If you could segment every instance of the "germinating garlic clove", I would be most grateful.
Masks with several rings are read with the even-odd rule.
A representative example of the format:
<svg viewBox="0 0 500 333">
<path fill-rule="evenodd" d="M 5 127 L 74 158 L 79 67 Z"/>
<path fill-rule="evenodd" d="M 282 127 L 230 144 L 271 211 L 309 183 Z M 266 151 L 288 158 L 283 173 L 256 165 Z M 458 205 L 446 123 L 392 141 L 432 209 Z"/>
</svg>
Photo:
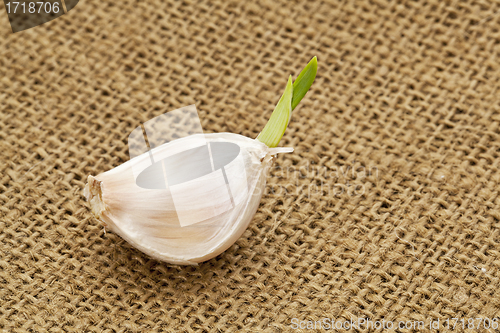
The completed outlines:
<svg viewBox="0 0 500 333">
<path fill-rule="evenodd" d="M 157 184 L 156 189 L 146 189 L 138 185 L 133 176 L 135 167 L 148 162 L 148 154 L 141 155 L 109 171 L 94 177 L 90 175 L 84 193 L 91 206 L 93 214 L 111 230 L 140 250 L 156 259 L 176 264 L 193 264 L 213 258 L 227 249 L 237 240 L 246 229 L 257 209 L 266 183 L 266 175 L 277 153 L 294 151 L 290 148 L 270 148 L 258 141 L 240 135 L 228 133 L 204 135 L 214 163 L 213 171 L 200 177 L 189 179 L 189 172 L 176 172 L 190 167 L 182 164 L 191 158 L 187 156 L 191 150 L 195 159 L 199 156 L 201 147 L 196 144 L 198 135 L 182 138 L 156 148 L 152 150 L 153 156 L 168 155 L 169 151 L 176 152 L 178 147 L 184 147 L 182 159 L 176 160 L 175 154 L 161 161 L 162 169 L 174 171 L 166 174 L 167 184 Z M 234 146 L 239 151 L 233 156 L 227 156 L 227 146 Z M 217 152 L 217 146 L 226 148 Z M 218 165 L 222 161 L 226 164 Z"/>
<path fill-rule="evenodd" d="M 277 153 L 293 152 L 293 148 L 276 148 L 290 120 L 291 112 L 304 96 L 314 80 L 317 69 L 317 61 L 315 56 L 301 73 L 293 84 L 291 78 L 268 123 L 256 140 L 232 133 L 200 134 L 189 135 L 152 148 L 117 167 L 94 177 L 90 176 L 83 192 L 95 217 L 104 223 L 107 228 L 116 233 L 136 248 L 156 259 L 170 263 L 192 265 L 215 257 L 231 246 L 247 228 L 257 209 L 266 184 L 266 177 Z M 146 123 L 142 130 L 138 126 L 137 137 L 141 143 L 143 131 L 153 133 Z"/>
</svg>

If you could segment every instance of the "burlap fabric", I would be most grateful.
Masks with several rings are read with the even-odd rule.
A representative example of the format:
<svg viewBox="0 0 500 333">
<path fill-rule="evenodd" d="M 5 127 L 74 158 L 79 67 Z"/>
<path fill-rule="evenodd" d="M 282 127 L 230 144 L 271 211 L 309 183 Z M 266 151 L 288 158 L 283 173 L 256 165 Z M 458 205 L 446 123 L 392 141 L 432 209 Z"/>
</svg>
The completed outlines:
<svg viewBox="0 0 500 333">
<path fill-rule="evenodd" d="M 500 169 L 499 101 L 500 5 L 499 1 L 200 1 L 82 1 L 68 14 L 28 31 L 12 34 L 2 3 L 0 13 L 0 328 L 6 332 L 293 332 L 292 320 L 309 321 L 329 318 L 341 321 L 360 318 L 390 321 L 426 321 L 426 331 L 431 320 L 500 317 Z M 279 157 L 257 214 L 245 234 L 227 252 L 197 267 L 176 266 L 154 261 L 104 229 L 91 215 L 82 194 L 87 175 L 102 173 L 128 160 L 127 136 L 139 123 L 178 107 L 196 103 L 205 132 L 232 132 L 255 138 L 265 124 L 291 73 L 295 76 L 315 54 L 319 60 L 318 76 L 312 88 L 295 112 L 280 146 L 295 146 L 296 152 Z"/>
</svg>

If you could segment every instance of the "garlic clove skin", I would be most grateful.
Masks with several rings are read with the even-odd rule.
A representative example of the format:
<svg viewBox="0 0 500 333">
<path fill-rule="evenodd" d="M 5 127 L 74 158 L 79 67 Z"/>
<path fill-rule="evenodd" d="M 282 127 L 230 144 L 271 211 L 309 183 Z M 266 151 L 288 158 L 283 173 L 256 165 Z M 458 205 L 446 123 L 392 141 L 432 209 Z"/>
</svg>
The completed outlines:
<svg viewBox="0 0 500 333">
<path fill-rule="evenodd" d="M 113 169 L 94 177 L 89 175 L 84 193 L 95 217 L 103 222 L 107 228 L 119 235 L 136 248 L 156 259 L 174 264 L 193 265 L 211 259 L 226 250 L 243 234 L 257 211 L 266 183 L 266 177 L 277 153 L 292 152 L 293 148 L 270 148 L 259 141 L 231 133 L 217 133 L 191 135 L 160 146 L 151 150 L 152 156 L 167 162 L 158 164 L 158 175 L 163 170 L 164 179 L 156 177 L 144 178 L 142 184 L 149 184 L 153 189 L 138 185 L 139 174 L 150 164 L 151 154 L 146 153 L 136 157 Z M 197 161 L 200 136 L 202 136 L 211 150 L 211 172 L 189 180 L 191 172 L 197 173 L 196 166 L 186 164 Z M 233 145 L 240 147 L 238 151 L 227 149 Z"/>
</svg>

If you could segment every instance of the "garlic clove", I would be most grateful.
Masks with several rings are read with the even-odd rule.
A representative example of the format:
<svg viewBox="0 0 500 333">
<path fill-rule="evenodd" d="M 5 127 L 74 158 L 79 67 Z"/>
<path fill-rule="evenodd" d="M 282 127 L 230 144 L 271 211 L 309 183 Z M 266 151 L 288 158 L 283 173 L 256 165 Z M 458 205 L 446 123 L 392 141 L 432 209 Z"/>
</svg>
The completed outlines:
<svg viewBox="0 0 500 333">
<path fill-rule="evenodd" d="M 227 249 L 242 235 L 256 212 L 265 188 L 267 174 L 273 162 L 275 155 L 279 153 L 292 152 L 294 148 L 276 148 L 290 120 L 291 113 L 312 85 L 317 73 L 317 60 L 315 56 L 302 71 L 293 84 L 290 76 L 285 90 L 265 127 L 255 140 L 240 135 L 228 133 L 203 134 L 194 105 L 157 117 L 132 131 L 129 137 L 131 160 L 113 169 L 94 177 L 90 175 L 83 192 L 95 217 L 133 246 L 156 259 L 176 264 L 195 265 L 200 262 L 213 258 Z M 165 138 L 171 140 L 177 132 L 167 133 L 172 128 L 189 135 L 158 145 Z M 152 149 L 145 153 L 146 135 Z"/>
<path fill-rule="evenodd" d="M 266 176 L 273 162 L 275 154 L 294 151 L 290 148 L 270 148 L 258 141 L 240 135 L 228 133 L 204 134 L 207 145 L 211 150 L 210 173 L 190 179 L 193 171 L 197 171 L 196 162 L 206 162 L 197 159 L 199 134 L 179 139 L 152 149 L 153 156 L 169 156 L 169 151 L 178 151 L 180 145 L 185 147 L 182 158 L 168 158 L 161 161 L 165 182 L 152 189 L 139 186 L 135 176 L 138 166 L 147 166 L 148 153 L 136 157 L 118 167 L 94 177 L 90 175 L 84 193 L 91 206 L 93 214 L 109 228 L 135 247 L 156 259 L 176 264 L 193 264 L 213 258 L 231 246 L 247 228 L 257 209 L 266 183 Z M 184 163 L 190 159 L 193 165 Z M 227 148 L 233 146 L 233 150 Z"/>
</svg>

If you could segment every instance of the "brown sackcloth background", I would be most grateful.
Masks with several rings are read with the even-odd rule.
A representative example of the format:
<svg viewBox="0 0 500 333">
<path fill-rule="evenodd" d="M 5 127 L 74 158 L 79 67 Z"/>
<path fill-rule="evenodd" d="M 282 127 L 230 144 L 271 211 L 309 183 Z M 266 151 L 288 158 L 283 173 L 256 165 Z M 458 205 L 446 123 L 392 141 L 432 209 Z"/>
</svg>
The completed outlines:
<svg viewBox="0 0 500 333">
<path fill-rule="evenodd" d="M 291 332 L 293 318 L 303 321 L 330 318 L 337 320 L 425 321 L 427 332 L 430 320 L 500 317 L 500 65 L 500 1 L 200 1 L 81 1 L 71 12 L 51 22 L 13 35 L 2 3 L 0 15 L 0 330 L 11 332 Z M 140 123 L 168 111 L 196 103 L 205 132 L 232 132 L 255 138 L 265 124 L 284 89 L 289 74 L 295 77 L 315 54 L 320 62 L 315 84 L 295 111 L 280 146 L 295 146 L 296 152 L 279 156 L 257 214 L 245 234 L 225 253 L 197 267 L 176 266 L 154 261 L 108 231 L 93 218 L 81 193 L 88 175 L 102 173 L 128 160 L 127 135 Z"/>
</svg>

